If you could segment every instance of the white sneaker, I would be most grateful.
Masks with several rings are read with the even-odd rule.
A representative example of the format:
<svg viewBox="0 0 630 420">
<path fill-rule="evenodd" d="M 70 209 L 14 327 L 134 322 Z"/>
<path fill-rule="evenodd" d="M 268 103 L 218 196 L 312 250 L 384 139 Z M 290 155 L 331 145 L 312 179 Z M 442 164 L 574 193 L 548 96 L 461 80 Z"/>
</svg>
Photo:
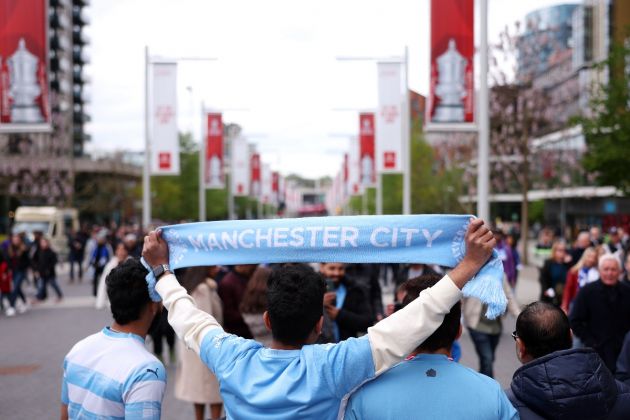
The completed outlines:
<svg viewBox="0 0 630 420">
<path fill-rule="evenodd" d="M 11 317 L 16 315 L 16 310 L 14 308 L 10 307 L 5 310 L 5 314 L 7 317 Z"/>
<path fill-rule="evenodd" d="M 24 304 L 23 302 L 19 301 L 17 302 L 16 303 L 16 308 L 18 313 L 21 314 L 25 313 L 28 310 L 29 306 L 28 304 Z"/>
</svg>

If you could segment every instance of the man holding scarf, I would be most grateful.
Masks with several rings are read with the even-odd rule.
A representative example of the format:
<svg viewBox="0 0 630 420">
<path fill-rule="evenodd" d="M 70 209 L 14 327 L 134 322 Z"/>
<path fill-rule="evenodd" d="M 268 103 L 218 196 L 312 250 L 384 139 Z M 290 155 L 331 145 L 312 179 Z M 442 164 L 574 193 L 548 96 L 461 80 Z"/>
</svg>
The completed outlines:
<svg viewBox="0 0 630 420">
<path fill-rule="evenodd" d="M 143 254 L 145 260 L 154 269 L 157 279 L 156 289 L 169 312 L 169 322 L 188 346 L 200 355 L 201 359 L 219 379 L 227 416 L 236 419 L 283 419 L 302 418 L 335 419 L 344 408 L 342 403 L 347 395 L 363 382 L 384 372 L 399 362 L 438 328 L 453 305 L 462 299 L 461 290 L 489 259 L 496 244 L 493 234 L 478 218 L 470 221 L 465 237 L 465 255 L 459 264 L 433 287 L 422 292 L 418 298 L 401 310 L 368 329 L 367 335 L 360 338 L 351 338 L 334 345 L 313 345 L 321 331 L 325 282 L 320 275 L 295 267 L 288 267 L 275 271 L 269 279 L 268 310 L 263 315 L 266 326 L 272 331 L 273 341 L 270 348 L 264 348 L 261 344 L 226 333 L 212 316 L 196 308 L 195 303 L 170 271 L 168 245 L 155 231 L 146 236 Z"/>
</svg>

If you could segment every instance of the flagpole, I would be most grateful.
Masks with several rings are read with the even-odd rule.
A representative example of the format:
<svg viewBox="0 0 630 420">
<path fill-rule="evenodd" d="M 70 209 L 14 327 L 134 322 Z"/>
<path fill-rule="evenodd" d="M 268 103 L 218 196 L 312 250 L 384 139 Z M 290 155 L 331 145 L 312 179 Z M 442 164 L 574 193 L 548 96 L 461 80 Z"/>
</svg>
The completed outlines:
<svg viewBox="0 0 630 420">
<path fill-rule="evenodd" d="M 404 71 L 405 75 L 404 92 L 404 99 L 403 104 L 404 106 L 402 122 L 402 127 L 403 131 L 402 140 L 403 186 L 403 214 L 407 215 L 411 213 L 411 171 L 410 134 L 411 123 L 410 116 L 410 104 L 408 78 L 408 69 L 409 65 L 408 46 L 405 46 L 404 61 Z"/>
<path fill-rule="evenodd" d="M 379 172 L 377 174 L 376 201 L 376 214 L 378 215 L 382 215 L 383 213 L 383 196 L 382 192 L 383 188 L 383 174 Z"/>
<path fill-rule="evenodd" d="M 150 161 L 151 155 L 149 131 L 149 105 L 149 92 L 150 86 L 149 82 L 150 68 L 150 61 L 149 48 L 147 44 L 145 47 L 145 156 L 143 170 L 143 200 L 142 225 L 145 230 L 148 230 L 151 222 L 151 213 L 150 178 Z"/>
<path fill-rule="evenodd" d="M 489 199 L 489 114 L 488 91 L 488 82 L 487 78 L 488 64 L 487 23 L 487 0 L 480 0 L 480 60 L 479 79 L 480 83 L 478 101 L 478 128 L 479 126 L 478 151 L 477 202 L 477 216 L 490 224 Z"/>
<path fill-rule="evenodd" d="M 207 128 L 207 118 L 205 114 L 205 106 L 203 101 L 201 105 L 202 124 L 202 128 L 200 136 L 199 161 L 199 221 L 202 222 L 206 221 L 206 203 L 205 180 L 205 170 L 206 150 Z"/>
</svg>

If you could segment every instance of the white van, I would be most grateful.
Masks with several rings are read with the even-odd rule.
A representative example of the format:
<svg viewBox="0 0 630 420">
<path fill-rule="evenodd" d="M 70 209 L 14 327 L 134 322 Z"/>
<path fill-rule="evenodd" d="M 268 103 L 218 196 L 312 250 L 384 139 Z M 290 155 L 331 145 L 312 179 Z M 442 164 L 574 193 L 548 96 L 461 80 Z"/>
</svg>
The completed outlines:
<svg viewBox="0 0 630 420">
<path fill-rule="evenodd" d="M 18 207 L 15 213 L 14 224 L 12 230 L 13 233 L 20 233 L 24 232 L 29 240 L 33 240 L 33 232 L 40 231 L 50 240 L 52 249 L 58 254 L 60 261 L 67 261 L 69 252 L 68 241 L 68 236 L 74 228 L 76 232 L 79 228 L 78 212 L 76 209 L 51 207 Z"/>
</svg>

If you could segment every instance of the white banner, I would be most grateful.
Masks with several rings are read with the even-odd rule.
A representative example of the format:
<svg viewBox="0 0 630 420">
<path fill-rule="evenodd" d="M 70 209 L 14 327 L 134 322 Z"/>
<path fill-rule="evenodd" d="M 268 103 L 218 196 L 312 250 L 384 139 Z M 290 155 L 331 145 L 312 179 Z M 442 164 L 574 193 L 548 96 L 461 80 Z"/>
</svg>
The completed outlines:
<svg viewBox="0 0 630 420">
<path fill-rule="evenodd" d="M 152 68 L 152 92 L 151 119 L 152 126 L 151 137 L 151 175 L 180 175 L 179 147 L 177 121 L 176 91 L 177 71 L 176 63 L 153 63 Z"/>
<path fill-rule="evenodd" d="M 358 137 L 354 136 L 349 139 L 348 166 L 347 168 L 348 174 L 346 190 L 349 196 L 361 195 L 362 191 L 362 186 L 360 182 L 360 150 Z"/>
<path fill-rule="evenodd" d="M 262 164 L 261 179 L 262 188 L 261 189 L 261 199 L 262 203 L 269 204 L 271 203 L 272 195 L 272 172 L 268 164 Z"/>
<path fill-rule="evenodd" d="M 250 176 L 250 161 L 249 148 L 247 141 L 244 137 L 239 136 L 232 139 L 231 144 L 230 156 L 231 160 L 231 185 L 233 196 L 249 196 Z"/>
<path fill-rule="evenodd" d="M 379 102 L 376 125 L 376 169 L 378 173 L 402 172 L 402 114 L 403 94 L 401 86 L 402 78 L 402 63 L 378 63 L 378 84 Z"/>
</svg>

